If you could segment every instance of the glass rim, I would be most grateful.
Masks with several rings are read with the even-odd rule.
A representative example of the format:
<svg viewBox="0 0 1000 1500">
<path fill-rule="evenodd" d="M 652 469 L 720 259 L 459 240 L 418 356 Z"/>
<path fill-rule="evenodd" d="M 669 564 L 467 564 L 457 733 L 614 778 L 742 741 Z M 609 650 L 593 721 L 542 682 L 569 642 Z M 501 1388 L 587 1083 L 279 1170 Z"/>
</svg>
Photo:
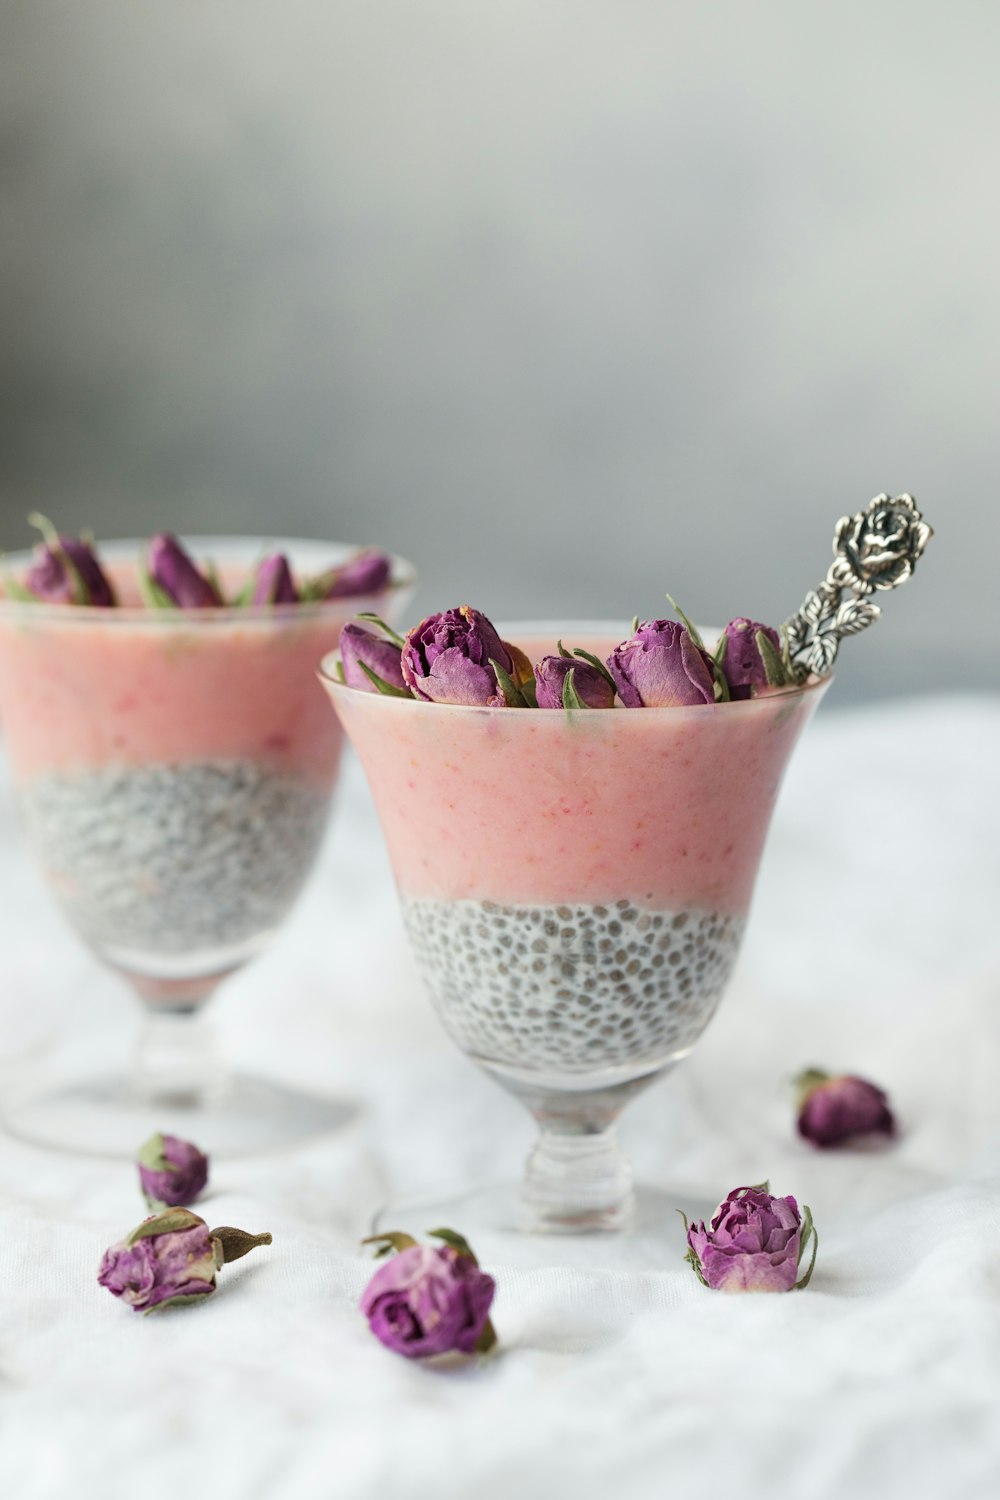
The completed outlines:
<svg viewBox="0 0 1000 1500">
<path fill-rule="evenodd" d="M 351 695 L 380 705 L 389 711 L 406 710 L 416 706 L 421 713 L 507 715 L 520 712 L 504 706 L 441 703 L 415 697 L 399 697 L 353 688 L 334 675 L 334 667 L 340 660 L 340 650 L 335 648 L 324 656 L 316 669 L 318 677 L 336 696 Z M 763 705 L 784 701 L 803 699 L 815 693 L 820 696 L 833 681 L 834 673 L 821 677 L 812 675 L 803 682 L 772 689 L 760 696 L 723 702 L 644 707 L 640 710 L 643 717 L 654 715 L 702 714 L 720 708 L 737 713 L 760 710 Z M 573 632 L 590 635 L 607 633 L 613 638 L 620 629 L 620 623 L 612 621 L 534 621 L 505 622 L 496 627 L 502 640 L 516 644 L 518 638 L 543 632 L 559 639 Z M 541 718 L 561 723 L 564 716 L 550 710 L 542 710 Z M 706 634 L 719 633 L 718 627 L 702 627 Z M 589 718 L 608 710 L 587 711 Z M 611 713 L 625 706 L 616 704 Z"/>
<path fill-rule="evenodd" d="M 215 606 L 203 608 L 152 609 L 143 605 L 113 606 L 109 607 L 6 598 L 2 592 L 4 572 L 16 572 L 33 562 L 34 548 L 0 554 L 0 619 L 33 619 L 41 622 L 110 627 L 137 625 L 160 630 L 213 627 L 239 622 L 263 624 L 274 622 L 292 623 L 320 618 L 335 608 L 364 609 L 393 592 L 412 589 L 418 576 L 414 564 L 397 553 L 386 552 L 391 564 L 390 582 L 379 590 L 325 600 L 280 604 Z M 312 552 L 334 566 L 374 547 L 324 539 L 238 533 L 228 534 L 185 533 L 177 538 L 198 560 L 216 555 L 224 560 L 226 549 L 241 551 L 251 561 L 269 551 Z M 115 537 L 98 543 L 101 561 L 128 561 L 137 565 L 150 539 Z"/>
</svg>

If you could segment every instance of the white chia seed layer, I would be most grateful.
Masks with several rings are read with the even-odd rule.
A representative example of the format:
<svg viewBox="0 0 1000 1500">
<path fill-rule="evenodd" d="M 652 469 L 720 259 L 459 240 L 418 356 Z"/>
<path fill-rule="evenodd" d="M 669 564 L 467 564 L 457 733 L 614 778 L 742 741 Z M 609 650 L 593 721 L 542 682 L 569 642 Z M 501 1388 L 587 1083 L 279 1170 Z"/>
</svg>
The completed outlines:
<svg viewBox="0 0 1000 1500">
<path fill-rule="evenodd" d="M 712 1017 L 734 965 L 743 931 L 743 920 L 727 913 L 693 910 L 648 910 L 623 899 L 609 905 L 541 906 L 503 905 L 491 902 L 406 899 L 402 904 L 411 941 L 430 994 L 449 1032 L 463 1049 L 485 1061 L 519 1067 L 578 1073 L 631 1066 L 654 1067 L 689 1049 Z"/>
<path fill-rule="evenodd" d="M 323 792 L 299 780 L 250 762 L 227 760 L 113 769 L 36 777 L 21 788 L 19 800 L 32 847 L 63 906 L 81 936 L 99 949 L 122 948 L 174 955 L 238 944 L 266 933 L 283 919 L 310 869 L 324 830 L 329 799 Z"/>
</svg>

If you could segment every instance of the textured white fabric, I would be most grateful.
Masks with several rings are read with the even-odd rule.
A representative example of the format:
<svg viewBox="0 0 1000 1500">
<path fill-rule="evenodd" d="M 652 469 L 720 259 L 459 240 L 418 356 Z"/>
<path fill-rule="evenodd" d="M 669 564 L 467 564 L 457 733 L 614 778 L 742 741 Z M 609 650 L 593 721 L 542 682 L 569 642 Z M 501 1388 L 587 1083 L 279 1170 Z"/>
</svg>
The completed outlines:
<svg viewBox="0 0 1000 1500">
<path fill-rule="evenodd" d="M 364 1100 L 365 1111 L 341 1137 L 267 1161 L 218 1164 L 205 1213 L 214 1220 L 273 1230 L 274 1246 L 225 1271 L 219 1294 L 203 1307 L 144 1320 L 114 1301 L 94 1281 L 99 1254 L 143 1213 L 130 1169 L 0 1143 L 0 1494 L 13 1500 L 208 1493 L 212 1500 L 429 1497 L 659 1497 L 686 1492 L 806 1500 L 822 1497 L 995 1497 L 1000 1491 L 1000 884 L 1000 702 L 940 699 L 837 714 L 825 708 L 807 734 L 782 793 L 739 973 L 718 1017 L 688 1063 L 627 1110 L 621 1131 L 642 1178 L 692 1187 L 706 1197 L 761 1178 L 811 1204 L 822 1237 L 816 1277 L 804 1294 L 734 1298 L 704 1291 L 684 1263 L 679 1220 L 662 1267 L 623 1273 L 608 1241 L 606 1270 L 518 1270 L 499 1265 L 495 1318 L 503 1352 L 485 1366 L 432 1371 L 391 1356 L 371 1336 L 355 1305 L 370 1268 L 355 1246 L 370 1210 L 392 1191 L 516 1172 L 533 1136 L 528 1117 L 445 1040 L 413 973 L 372 811 L 357 766 L 348 765 L 322 866 L 278 946 L 219 995 L 214 1008 L 229 1053 L 244 1066 Z M 0 887 L 5 959 L 0 1005 L 0 1088 L 28 1065 L 55 1071 L 88 1059 L 121 1060 L 135 1022 L 129 998 L 70 938 L 17 843 L 7 789 L 0 805 Z M 818 1154 L 794 1138 L 787 1078 L 810 1063 L 867 1074 L 890 1089 L 903 1134 L 889 1151 Z"/>
</svg>

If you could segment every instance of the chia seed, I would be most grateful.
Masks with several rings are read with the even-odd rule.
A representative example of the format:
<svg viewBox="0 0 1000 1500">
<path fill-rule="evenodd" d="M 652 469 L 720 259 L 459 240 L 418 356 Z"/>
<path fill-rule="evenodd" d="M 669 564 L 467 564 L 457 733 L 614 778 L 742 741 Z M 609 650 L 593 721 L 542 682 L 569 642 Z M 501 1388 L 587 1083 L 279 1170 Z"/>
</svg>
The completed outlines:
<svg viewBox="0 0 1000 1500">
<path fill-rule="evenodd" d="M 641 1074 L 687 1052 L 713 1015 L 736 960 L 744 926 L 742 918 L 718 911 L 649 912 L 624 899 L 606 906 L 552 907 L 502 906 L 495 902 L 446 902 L 404 898 L 403 912 L 418 964 L 443 1023 L 461 1048 L 480 1060 L 532 1071 L 549 1069 L 568 1074 L 634 1067 Z M 500 921 L 508 934 L 530 936 L 520 960 L 500 939 Z M 695 982 L 681 955 L 694 934 L 698 942 L 699 968 Z M 532 1006 L 525 1012 L 515 996 L 523 980 L 531 982 Z M 636 957 L 621 967 L 623 942 Z M 487 937 L 470 936 L 487 928 Z"/>
<path fill-rule="evenodd" d="M 325 827 L 329 796 L 309 783 L 251 762 L 225 760 L 109 769 L 37 777 L 22 787 L 19 799 L 30 842 L 56 895 L 83 939 L 100 950 L 125 949 L 164 955 L 176 955 L 237 945 L 259 937 L 281 923 L 313 864 Z"/>
</svg>

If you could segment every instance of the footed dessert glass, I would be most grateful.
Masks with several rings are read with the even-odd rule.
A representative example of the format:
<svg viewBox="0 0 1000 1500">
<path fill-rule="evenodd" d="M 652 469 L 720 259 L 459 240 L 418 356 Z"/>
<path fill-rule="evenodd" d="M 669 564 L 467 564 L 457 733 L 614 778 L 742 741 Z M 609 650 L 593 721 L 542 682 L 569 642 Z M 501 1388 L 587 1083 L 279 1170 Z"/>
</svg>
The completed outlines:
<svg viewBox="0 0 1000 1500">
<path fill-rule="evenodd" d="M 385 835 L 412 946 L 436 1011 L 459 1048 L 528 1107 L 540 1127 L 521 1190 L 520 1228 L 571 1233 L 625 1227 L 635 1210 L 631 1171 L 616 1135 L 616 1118 L 629 1099 L 687 1056 L 715 1012 L 736 961 L 767 830 L 785 765 L 828 682 L 771 691 L 754 699 L 714 705 L 589 711 L 466 707 L 380 696 L 340 685 L 333 656 L 321 672 L 340 719 L 364 766 Z M 561 636 L 604 658 L 627 631 L 593 625 L 510 627 L 500 633 L 536 661 Z M 453 1204 L 452 1219 L 472 1229 L 478 1210 L 473 1203 L 464 1219 Z"/>
<path fill-rule="evenodd" d="M 147 1128 L 191 1132 L 207 1150 L 258 1150 L 336 1124 L 345 1107 L 256 1080 L 236 1080 L 224 1069 L 201 1011 L 219 983 L 270 945 L 312 868 L 325 829 L 343 738 L 316 681 L 315 666 L 357 610 L 394 611 L 408 592 L 413 570 L 397 560 L 393 594 L 287 605 L 193 610 L 141 608 L 135 567 L 145 544 L 131 541 L 103 544 L 100 554 L 123 607 L 108 609 L 0 599 L 0 711 L 21 823 L 52 893 L 81 939 L 130 984 L 146 1011 L 131 1076 L 27 1093 L 6 1105 L 7 1127 L 26 1138 L 87 1151 L 133 1152 Z M 197 562 L 214 561 L 225 590 L 236 589 L 265 550 L 282 550 L 297 573 L 314 576 L 357 550 L 335 543 L 197 537 L 186 543 Z M 26 555 L 6 559 L 15 578 L 30 562 Z"/>
</svg>

